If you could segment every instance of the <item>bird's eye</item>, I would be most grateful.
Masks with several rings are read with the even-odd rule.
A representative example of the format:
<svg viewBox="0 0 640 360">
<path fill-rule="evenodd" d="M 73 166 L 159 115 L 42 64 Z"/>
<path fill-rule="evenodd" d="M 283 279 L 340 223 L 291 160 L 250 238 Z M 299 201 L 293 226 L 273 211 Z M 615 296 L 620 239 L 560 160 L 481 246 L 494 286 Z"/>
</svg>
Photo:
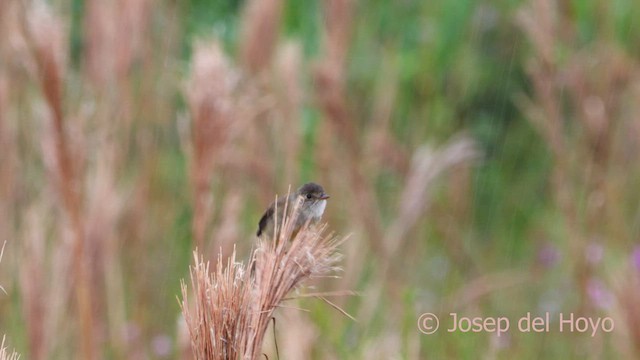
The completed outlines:
<svg viewBox="0 0 640 360">
<path fill-rule="evenodd" d="M 312 194 L 307 194 L 306 197 L 308 199 L 312 199 Z"/>
</svg>

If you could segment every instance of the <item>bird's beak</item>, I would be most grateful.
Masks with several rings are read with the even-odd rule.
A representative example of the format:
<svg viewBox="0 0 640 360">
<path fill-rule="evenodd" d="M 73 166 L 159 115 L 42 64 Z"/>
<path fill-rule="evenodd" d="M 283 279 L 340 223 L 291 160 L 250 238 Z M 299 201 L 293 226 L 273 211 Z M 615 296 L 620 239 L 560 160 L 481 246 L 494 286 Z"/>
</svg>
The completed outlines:
<svg viewBox="0 0 640 360">
<path fill-rule="evenodd" d="M 328 194 L 324 193 L 320 196 L 321 201 L 322 200 L 325 200 L 330 198 L 330 196 Z"/>
</svg>

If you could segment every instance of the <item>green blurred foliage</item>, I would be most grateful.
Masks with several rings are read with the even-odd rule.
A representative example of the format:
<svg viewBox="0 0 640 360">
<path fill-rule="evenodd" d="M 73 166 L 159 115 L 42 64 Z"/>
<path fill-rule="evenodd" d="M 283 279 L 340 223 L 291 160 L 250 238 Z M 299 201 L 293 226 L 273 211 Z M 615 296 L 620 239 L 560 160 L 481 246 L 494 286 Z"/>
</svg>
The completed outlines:
<svg viewBox="0 0 640 360">
<path fill-rule="evenodd" d="M 535 260 L 536 244 L 532 240 L 540 223 L 548 224 L 550 234 L 562 233 L 548 193 L 551 157 L 545 144 L 517 105 L 515 97 L 533 92 L 525 71 L 529 52 L 527 40 L 515 23 L 515 12 L 524 2 L 513 0 L 481 1 L 369 0 L 358 1 L 347 68 L 348 101 L 361 125 L 371 121 L 374 114 L 377 89 L 391 71 L 397 90 L 391 125 L 395 137 L 410 150 L 424 144 L 440 144 L 462 130 L 470 133 L 482 149 L 483 158 L 472 171 L 471 218 L 461 225 L 464 251 L 475 255 L 474 262 L 458 268 L 447 262 L 448 250 L 443 238 L 428 220 L 417 231 L 417 248 L 430 257 L 419 263 L 406 264 L 421 287 L 401 288 L 402 316 L 397 320 L 401 325 L 403 343 L 415 335 L 416 313 L 425 310 L 412 308 L 417 301 L 439 307 L 446 296 L 434 296 L 452 293 L 464 283 L 478 266 L 486 272 L 529 267 Z M 158 207 L 149 209 L 154 218 L 171 222 L 170 232 L 157 233 L 159 238 L 148 249 L 128 252 L 134 257 L 147 252 L 154 260 L 137 280 L 144 279 L 145 284 L 127 284 L 128 288 L 150 289 L 148 293 L 127 294 L 128 310 L 144 309 L 133 318 L 149 325 L 154 333 L 174 333 L 180 280 L 188 276 L 186 269 L 191 262 L 191 210 L 188 197 L 187 164 L 175 133 L 155 128 L 154 140 L 169 145 L 152 166 L 156 175 L 149 191 Z M 237 51 L 243 0 L 189 0 L 166 3 L 178 10 L 181 19 L 180 60 L 186 69 L 195 39 L 219 38 L 232 57 Z M 573 0 L 566 3 L 578 26 L 580 46 L 588 46 L 600 36 L 617 42 L 632 55 L 640 55 L 640 4 L 634 0 L 594 1 Z M 330 346 L 338 358 L 357 358 L 366 344 L 385 330 L 385 303 L 378 309 L 370 327 L 364 328 L 346 318 L 338 325 L 330 307 L 317 300 L 300 301 L 321 334 L 320 345 Z M 320 51 L 322 18 L 321 0 L 285 2 L 281 36 L 300 41 L 306 59 L 313 61 Z M 493 340 L 486 334 L 440 333 L 433 336 L 419 336 L 421 353 L 434 358 L 475 358 Z M 534 308 L 536 295 L 565 285 L 565 275 L 555 274 L 544 280 L 550 287 L 498 291 L 482 304 L 496 315 L 517 314 L 523 309 Z M 576 353 L 570 344 L 549 346 L 554 335 L 527 334 L 503 356 L 522 358 L 570 357 Z M 304 142 L 300 178 L 313 179 L 316 169 L 313 156 L 321 115 L 317 107 L 307 104 L 301 113 Z M 78 68 L 82 49 L 82 19 L 84 0 L 73 0 L 70 35 L 72 65 Z M 400 185 L 392 175 L 379 179 L 376 185 L 382 205 L 393 204 Z M 374 264 L 367 264 L 357 282 L 363 288 L 371 282 Z M 358 309 L 367 300 L 357 296 L 344 301 L 348 310 Z M 385 205 L 380 211 L 387 223 L 396 209 Z M 245 225 L 252 227 L 259 208 L 246 214 Z M 6 319 L 9 327 L 19 327 L 19 315 Z M 161 203 L 181 204 L 167 214 Z M 434 201 L 448 201 L 442 186 Z M 183 97 L 175 95 L 179 110 L 186 110 Z M 526 304 L 514 304 L 510 297 L 528 300 Z M 305 74 L 305 87 L 312 88 L 310 75 Z M 26 346 L 19 337 L 14 343 L 21 349 Z M 19 306 L 17 297 L 11 303 Z"/>
<path fill-rule="evenodd" d="M 472 211 L 464 246 L 478 257 L 479 266 L 486 271 L 525 267 L 535 261 L 536 246 L 530 239 L 538 223 L 547 222 L 554 231 L 552 200 L 539 194 L 548 194 L 551 159 L 546 146 L 516 103 L 515 97 L 532 92 L 525 72 L 528 50 L 527 40 L 514 22 L 515 13 L 523 1 L 473 1 L 469 0 L 437 1 L 410 0 L 402 1 L 371 0 L 358 2 L 348 63 L 349 102 L 362 125 L 370 120 L 375 110 L 376 89 L 386 68 L 393 67 L 397 89 L 391 124 L 396 137 L 410 149 L 425 143 L 441 143 L 458 131 L 470 132 L 483 149 L 483 159 L 473 172 Z M 615 29 L 610 36 L 634 54 L 638 54 L 640 41 L 637 19 L 640 6 L 631 0 L 616 0 L 611 3 L 575 0 L 568 5 L 577 22 L 582 45 L 590 44 L 605 29 Z M 235 53 L 242 3 L 237 1 L 222 2 L 193 0 L 184 5 L 186 37 L 213 34 L 222 39 L 230 52 Z M 356 358 L 367 340 L 385 329 L 384 316 L 380 316 L 366 330 L 346 320 L 341 327 L 332 322 L 325 304 L 306 300 L 304 305 L 323 336 L 321 341 L 328 343 L 340 358 Z M 289 1 L 285 7 L 282 35 L 301 41 L 306 59 L 313 59 L 319 52 L 321 15 L 319 1 Z M 475 358 L 490 340 L 488 335 L 455 333 L 420 338 L 422 352 L 436 358 Z M 530 333 L 505 356 L 554 357 L 575 354 L 570 347 L 547 347 L 551 337 Z M 426 288 L 436 294 L 446 294 L 464 282 L 473 265 L 466 269 L 453 269 L 441 280 L 429 279 L 429 264 L 414 264 Z M 302 118 L 305 140 L 305 153 L 312 154 L 319 116 L 318 108 L 306 107 Z M 424 289 L 413 288 L 405 293 L 407 309 L 402 321 L 405 332 L 400 337 L 407 339 L 415 329 L 415 310 L 409 307 L 424 295 Z M 497 315 L 517 312 L 535 304 L 510 304 L 500 300 L 511 295 L 500 291 L 487 302 Z M 401 186 L 391 177 L 379 180 L 377 187 L 383 204 L 394 203 L 388 196 Z M 422 231 L 430 253 L 446 254 L 437 232 Z M 315 168 L 310 156 L 303 156 L 302 178 L 311 178 Z M 347 302 L 347 309 L 357 309 L 365 299 L 354 298 Z M 387 221 L 394 208 L 386 206 L 381 211 Z M 366 270 L 360 279 L 363 286 L 369 282 Z"/>
</svg>

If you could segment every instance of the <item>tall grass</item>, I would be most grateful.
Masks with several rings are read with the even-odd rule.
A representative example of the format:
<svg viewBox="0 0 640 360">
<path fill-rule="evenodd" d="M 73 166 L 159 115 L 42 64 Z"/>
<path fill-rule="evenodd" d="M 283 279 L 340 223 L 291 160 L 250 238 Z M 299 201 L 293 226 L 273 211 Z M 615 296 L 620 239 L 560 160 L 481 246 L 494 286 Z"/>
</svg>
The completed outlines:
<svg viewBox="0 0 640 360">
<path fill-rule="evenodd" d="M 636 107 L 634 97 L 640 83 L 638 62 L 630 57 L 624 49 L 611 42 L 607 31 L 595 34 L 594 39 L 586 45 L 581 45 L 579 23 L 553 1 L 533 0 L 523 7 L 518 15 L 518 21 L 532 45 L 533 54 L 526 64 L 533 86 L 533 98 L 522 100 L 524 110 L 550 150 L 553 161 L 553 169 L 551 178 L 552 194 L 558 213 L 562 217 L 568 252 L 578 255 L 571 259 L 573 286 L 577 293 L 577 313 L 592 314 L 611 308 L 606 300 L 617 285 L 610 283 L 601 287 L 601 257 L 592 255 L 605 247 L 615 252 L 624 249 L 630 254 L 637 237 L 633 224 L 635 220 L 624 213 L 624 198 L 632 197 L 630 184 L 637 181 L 639 169 L 629 154 L 638 150 L 638 143 L 630 134 L 638 134 L 637 121 L 626 112 Z M 625 314 L 618 319 L 628 325 L 632 334 L 638 320 L 636 315 L 628 310 L 629 299 L 635 297 L 635 286 L 627 286 L 627 290 L 616 293 Z M 625 266 L 625 271 L 635 278 L 633 266 Z M 600 345 L 585 343 L 590 348 L 596 349 Z M 634 262 L 630 255 L 623 264 Z M 567 52 L 568 56 L 558 56 L 562 52 Z"/>
<path fill-rule="evenodd" d="M 5 337 L 4 335 L 2 341 L 0 344 L 0 360 L 18 360 L 20 359 L 20 355 L 14 351 L 9 352 L 6 347 L 5 344 Z"/>
<path fill-rule="evenodd" d="M 322 260 L 327 238 L 311 229 L 285 251 L 253 237 L 262 210 L 289 184 L 320 182 L 332 196 L 324 216 L 329 230 L 352 236 L 340 246 L 342 273 L 339 279 L 313 279 L 318 294 L 329 288 L 356 290 L 364 296 L 332 298 L 332 304 L 355 316 L 357 323 L 318 300 L 299 298 L 293 306 L 306 311 L 277 311 L 276 337 L 284 358 L 565 357 L 638 357 L 638 315 L 637 311 L 638 165 L 638 27 L 639 3 L 631 1 L 560 2 L 548 0 L 489 3 L 462 1 L 359 2 L 354 0 L 210 2 L 0 0 L 0 241 L 8 240 L 0 281 L 8 296 L 0 296 L 0 327 L 15 348 L 30 359 L 69 358 L 191 358 L 187 327 L 193 334 L 207 329 L 196 324 L 206 314 L 215 322 L 245 324 L 240 354 L 273 353 L 263 335 L 269 318 L 297 284 L 276 276 L 291 274 L 307 280 L 290 256 L 307 251 Z M 421 312 L 510 316 L 546 310 L 615 317 L 617 332 L 597 336 L 512 333 L 498 340 L 490 334 L 421 334 L 414 325 Z M 266 311 L 229 318 L 201 296 L 217 282 L 230 292 L 215 294 L 219 303 L 236 299 Z M 191 319 L 188 328 L 174 300 L 189 272 L 190 254 L 198 249 L 183 307 Z M 223 349 L 220 338 L 198 337 L 194 349 Z M 257 278 L 246 274 L 255 262 Z M 252 259 L 240 267 L 237 259 Z"/>
<path fill-rule="evenodd" d="M 277 308 L 281 307 L 291 292 L 300 288 L 305 281 L 317 277 L 328 276 L 335 270 L 339 256 L 336 249 L 340 242 L 331 235 L 325 235 L 326 225 L 318 227 L 306 225 L 298 232 L 294 233 L 299 209 L 299 203 L 290 215 L 286 217 L 278 227 L 271 239 L 260 241 L 246 266 L 241 262 L 237 262 L 235 253 L 228 259 L 225 267 L 220 254 L 214 273 L 209 272 L 209 263 L 204 261 L 195 250 L 194 255 L 195 264 L 191 269 L 191 286 L 194 298 L 192 310 L 189 300 L 189 292 L 185 283 L 182 284 L 182 310 L 189 329 L 192 350 L 196 359 L 257 359 L 263 356 L 263 344 L 268 327 L 271 322 L 276 323 L 274 313 Z M 321 298 L 322 294 L 315 295 Z"/>
<path fill-rule="evenodd" d="M 0 360 L 17 360 L 20 358 L 19 354 L 14 351 L 9 352 L 7 347 L 5 345 L 6 335 L 3 335 L 2 341 L 0 345 Z M 0 263 L 2 262 L 2 258 L 4 254 L 5 244 L 6 246 L 6 241 L 5 241 L 0 249 Z M 0 285 L 0 289 L 6 296 L 7 294 L 4 288 Z"/>
</svg>

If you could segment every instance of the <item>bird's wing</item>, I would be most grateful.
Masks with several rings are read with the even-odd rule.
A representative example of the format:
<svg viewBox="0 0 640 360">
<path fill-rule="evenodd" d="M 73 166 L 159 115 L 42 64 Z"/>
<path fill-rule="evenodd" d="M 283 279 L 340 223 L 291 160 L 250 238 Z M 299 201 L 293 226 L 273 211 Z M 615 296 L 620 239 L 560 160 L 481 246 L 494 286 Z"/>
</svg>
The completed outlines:
<svg viewBox="0 0 640 360">
<path fill-rule="evenodd" d="M 257 233 L 258 238 L 260 236 L 267 225 L 269 218 L 273 217 L 274 210 L 274 206 L 270 206 L 265 212 L 259 221 Z"/>
</svg>

